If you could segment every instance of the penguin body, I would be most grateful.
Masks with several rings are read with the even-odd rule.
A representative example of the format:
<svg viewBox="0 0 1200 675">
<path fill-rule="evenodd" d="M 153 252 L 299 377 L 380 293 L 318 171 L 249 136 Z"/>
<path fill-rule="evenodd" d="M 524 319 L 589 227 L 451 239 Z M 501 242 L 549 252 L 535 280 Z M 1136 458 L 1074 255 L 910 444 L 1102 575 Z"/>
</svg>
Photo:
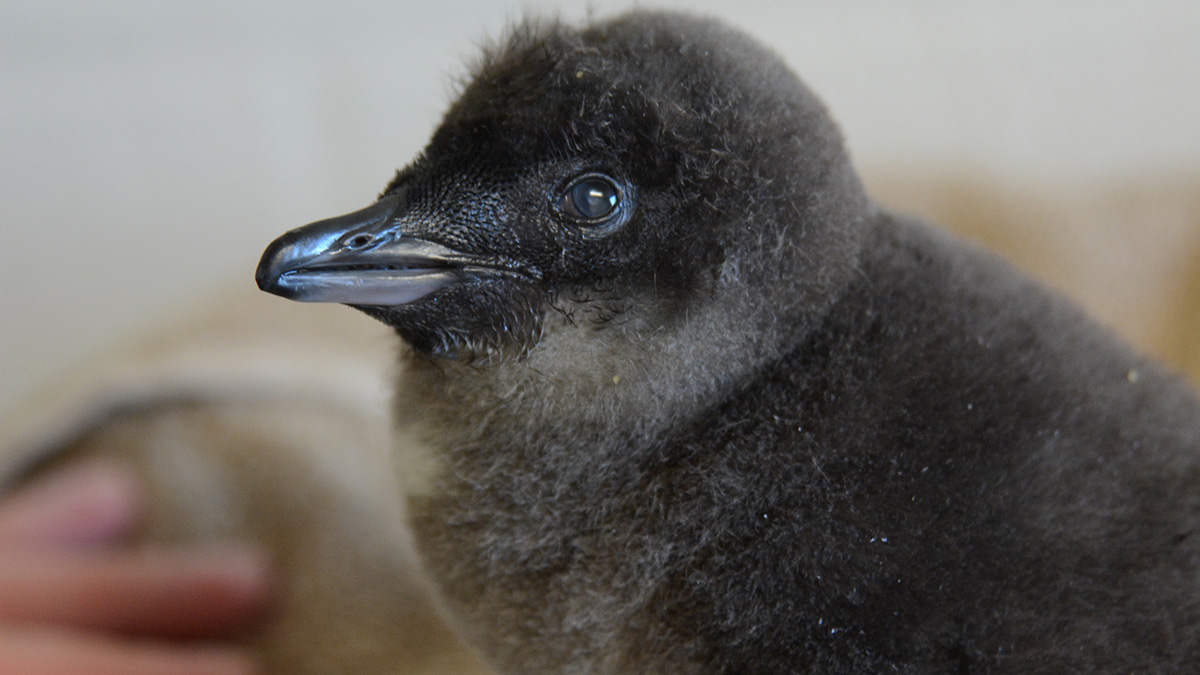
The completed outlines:
<svg viewBox="0 0 1200 675">
<path fill-rule="evenodd" d="M 1125 672 L 1182 668 L 1200 653 L 1200 543 L 1194 533 L 1200 501 L 1200 405 L 1195 392 L 1006 264 L 917 221 L 891 215 L 867 199 L 825 109 L 773 54 L 720 24 L 677 15 L 636 13 L 581 29 L 528 25 L 488 54 L 422 155 L 366 210 L 290 232 L 267 249 L 257 274 L 260 287 L 292 298 L 351 303 L 395 328 L 406 343 L 396 397 L 397 442 L 413 534 L 448 615 L 464 636 L 501 672 Z"/>
</svg>

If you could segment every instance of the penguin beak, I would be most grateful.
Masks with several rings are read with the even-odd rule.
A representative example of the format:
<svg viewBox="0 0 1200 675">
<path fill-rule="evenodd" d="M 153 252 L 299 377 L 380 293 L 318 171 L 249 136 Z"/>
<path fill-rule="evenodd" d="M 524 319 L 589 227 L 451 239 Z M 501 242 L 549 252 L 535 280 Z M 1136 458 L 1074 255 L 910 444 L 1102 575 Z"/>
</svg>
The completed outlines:
<svg viewBox="0 0 1200 675">
<path fill-rule="evenodd" d="M 465 278 L 464 265 L 470 263 L 463 255 L 437 243 L 406 235 L 398 197 L 391 194 L 363 210 L 315 223 L 287 232 L 267 246 L 256 271 L 256 281 L 261 290 L 301 302 L 327 302 L 369 306 L 404 305 Z"/>
</svg>

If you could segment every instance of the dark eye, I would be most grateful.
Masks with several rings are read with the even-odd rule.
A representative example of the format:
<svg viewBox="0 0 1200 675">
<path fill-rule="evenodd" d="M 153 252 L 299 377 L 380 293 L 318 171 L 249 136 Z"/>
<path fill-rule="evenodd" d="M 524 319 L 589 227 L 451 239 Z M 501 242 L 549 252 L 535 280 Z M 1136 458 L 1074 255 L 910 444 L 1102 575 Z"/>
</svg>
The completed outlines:
<svg viewBox="0 0 1200 675">
<path fill-rule="evenodd" d="M 620 207 L 621 194 L 618 188 L 611 179 L 601 175 L 591 174 L 578 179 L 569 186 L 561 197 L 560 208 L 567 215 L 578 220 L 595 222 L 603 220 L 617 213 Z"/>
</svg>

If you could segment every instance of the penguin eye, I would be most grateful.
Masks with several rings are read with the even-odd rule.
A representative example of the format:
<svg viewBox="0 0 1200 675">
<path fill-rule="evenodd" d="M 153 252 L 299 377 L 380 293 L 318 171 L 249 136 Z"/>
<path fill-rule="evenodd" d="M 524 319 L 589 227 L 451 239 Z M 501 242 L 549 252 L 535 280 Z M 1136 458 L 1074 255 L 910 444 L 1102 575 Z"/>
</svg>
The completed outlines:
<svg viewBox="0 0 1200 675">
<path fill-rule="evenodd" d="M 560 198 L 559 207 L 562 212 L 574 219 L 590 223 L 597 223 L 613 216 L 620 210 L 621 198 L 621 191 L 612 179 L 599 174 L 587 174 L 570 183 Z"/>
</svg>

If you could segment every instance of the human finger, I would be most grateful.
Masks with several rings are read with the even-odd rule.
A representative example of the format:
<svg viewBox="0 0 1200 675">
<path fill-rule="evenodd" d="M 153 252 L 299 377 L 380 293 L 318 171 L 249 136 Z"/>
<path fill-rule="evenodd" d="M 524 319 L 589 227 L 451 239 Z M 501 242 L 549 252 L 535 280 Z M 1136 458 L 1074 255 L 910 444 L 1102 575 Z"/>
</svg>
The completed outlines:
<svg viewBox="0 0 1200 675">
<path fill-rule="evenodd" d="M 266 556 L 248 549 L 232 549 L 224 551 L 181 551 L 150 550 L 135 552 L 105 550 L 62 552 L 28 551 L 0 555 L 0 623 L 48 624 L 125 633 L 188 638 L 226 636 L 246 627 L 263 612 L 268 600 L 271 581 Z"/>
<path fill-rule="evenodd" d="M 0 626 L 0 675 L 256 675 L 259 670 L 253 658 L 244 650 L 226 646 L 201 646 L 140 642 L 108 636 L 42 628 Z"/>
<path fill-rule="evenodd" d="M 104 542 L 125 535 L 139 523 L 144 513 L 145 498 L 133 472 L 115 464 L 91 461 L 56 470 L 17 490 L 0 502 L 0 543 L 7 551 L 17 547 L 77 547 Z"/>
</svg>

